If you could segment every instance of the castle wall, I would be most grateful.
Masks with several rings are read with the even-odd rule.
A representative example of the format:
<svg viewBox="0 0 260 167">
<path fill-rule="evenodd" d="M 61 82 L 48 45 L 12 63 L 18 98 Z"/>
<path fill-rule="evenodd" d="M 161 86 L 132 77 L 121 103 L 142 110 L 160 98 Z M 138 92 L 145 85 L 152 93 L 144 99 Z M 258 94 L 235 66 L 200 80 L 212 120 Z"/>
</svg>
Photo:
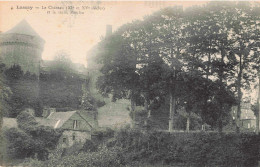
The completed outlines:
<svg viewBox="0 0 260 167">
<path fill-rule="evenodd" d="M 30 35 L 16 34 L 2 34 L 0 37 L 0 56 L 4 64 L 8 67 L 10 67 L 15 64 L 20 65 L 24 73 L 29 72 L 32 74 L 37 74 L 35 75 L 39 76 L 40 68 L 41 54 L 43 50 L 44 42 L 43 40 L 37 37 L 29 36 Z"/>
</svg>

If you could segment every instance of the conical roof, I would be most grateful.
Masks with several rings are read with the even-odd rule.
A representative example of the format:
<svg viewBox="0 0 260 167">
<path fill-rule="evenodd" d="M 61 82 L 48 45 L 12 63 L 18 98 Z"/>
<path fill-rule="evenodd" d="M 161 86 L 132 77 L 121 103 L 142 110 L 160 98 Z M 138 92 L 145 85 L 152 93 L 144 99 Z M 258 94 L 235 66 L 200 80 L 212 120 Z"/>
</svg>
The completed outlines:
<svg viewBox="0 0 260 167">
<path fill-rule="evenodd" d="M 13 34 L 11 33 L 21 34 L 33 36 L 41 38 L 30 25 L 26 20 L 23 20 L 16 25 L 16 26 L 9 30 L 10 31 L 5 32 L 5 34 Z"/>
</svg>

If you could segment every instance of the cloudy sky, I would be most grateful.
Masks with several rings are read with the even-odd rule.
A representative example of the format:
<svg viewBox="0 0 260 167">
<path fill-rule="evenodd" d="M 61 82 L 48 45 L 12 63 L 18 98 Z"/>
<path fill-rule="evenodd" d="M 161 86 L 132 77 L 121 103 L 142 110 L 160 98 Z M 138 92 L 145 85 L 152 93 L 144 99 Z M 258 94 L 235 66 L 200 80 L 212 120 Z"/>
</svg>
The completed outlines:
<svg viewBox="0 0 260 167">
<path fill-rule="evenodd" d="M 24 19 L 28 22 L 39 35 L 46 41 L 42 57 L 42 59 L 51 60 L 57 51 L 61 50 L 65 50 L 71 54 L 72 61 L 79 63 L 86 64 L 87 60 L 86 57 L 87 51 L 93 47 L 100 39 L 100 37 L 105 35 L 106 25 L 109 24 L 113 26 L 113 31 L 122 25 L 137 19 L 141 19 L 146 15 L 148 15 L 160 9 L 168 6 L 181 5 L 185 7 L 197 4 L 199 5 L 205 3 L 205 2 L 161 2 L 124 2 L 119 2 L 52 2 L 0 2 L 0 31 L 4 32 L 10 29 Z M 65 8 L 70 6 L 74 7 L 74 11 L 82 13 L 80 14 L 70 14 L 70 10 L 67 10 L 68 14 L 64 14 Z M 94 11 L 93 6 L 100 7 Z M 52 13 L 56 11 L 56 15 Z"/>
</svg>

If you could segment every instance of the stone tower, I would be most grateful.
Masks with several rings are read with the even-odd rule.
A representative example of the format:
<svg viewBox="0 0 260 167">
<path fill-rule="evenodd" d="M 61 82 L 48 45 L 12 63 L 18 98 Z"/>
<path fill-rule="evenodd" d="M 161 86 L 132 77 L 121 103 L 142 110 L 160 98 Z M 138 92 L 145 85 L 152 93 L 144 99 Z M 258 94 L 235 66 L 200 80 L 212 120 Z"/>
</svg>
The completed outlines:
<svg viewBox="0 0 260 167">
<path fill-rule="evenodd" d="M 0 34 L 0 57 L 3 63 L 8 67 L 9 67 L 15 64 L 20 65 L 25 74 L 27 71 L 38 76 L 39 76 L 40 68 L 41 55 L 43 50 L 45 41 L 38 35 L 28 23 L 27 21 L 23 20 L 14 27 L 8 31 Z"/>
</svg>

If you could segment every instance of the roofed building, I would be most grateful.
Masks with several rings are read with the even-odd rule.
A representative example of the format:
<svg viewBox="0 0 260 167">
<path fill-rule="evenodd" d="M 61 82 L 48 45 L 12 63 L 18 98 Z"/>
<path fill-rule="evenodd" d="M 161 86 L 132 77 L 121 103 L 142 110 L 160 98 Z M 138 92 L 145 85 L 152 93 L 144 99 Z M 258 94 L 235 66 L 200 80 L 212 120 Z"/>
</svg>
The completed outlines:
<svg viewBox="0 0 260 167">
<path fill-rule="evenodd" d="M 83 111 L 79 111 L 57 112 L 50 112 L 44 113 L 44 117 L 35 117 L 35 118 L 39 125 L 48 126 L 52 127 L 55 129 L 62 129 L 63 133 L 59 141 L 58 147 L 62 147 L 63 148 L 72 146 L 75 143 L 81 143 L 83 144 L 86 140 L 87 139 L 91 139 L 91 135 L 93 130 L 97 128 L 97 121 L 93 111 L 89 111 L 81 110 Z M 3 128 L 17 128 L 17 122 L 16 118 L 8 118 L 4 117 L 3 122 Z"/>
<path fill-rule="evenodd" d="M 255 129 L 256 125 L 256 118 L 252 110 L 251 109 L 251 104 L 249 103 L 242 102 L 241 105 L 241 110 L 240 123 L 241 127 L 245 128 L 246 129 L 251 129 L 251 128 Z M 232 114 L 233 120 L 235 120 L 237 111 L 237 106 L 234 106 L 232 109 Z"/>
<path fill-rule="evenodd" d="M 81 111 L 77 110 L 79 111 L 58 112 L 49 112 L 49 114 L 44 113 L 45 117 L 36 117 L 37 122 L 41 125 L 54 127 L 52 128 L 56 129 L 59 128 L 63 130 L 63 133 L 58 144 L 62 147 L 67 147 L 71 146 L 76 142 L 81 143 L 85 142 L 86 139 L 91 139 L 91 132 L 95 129 L 97 128 L 97 122 L 96 117 L 93 111 L 87 111 L 83 110 Z"/>
</svg>

